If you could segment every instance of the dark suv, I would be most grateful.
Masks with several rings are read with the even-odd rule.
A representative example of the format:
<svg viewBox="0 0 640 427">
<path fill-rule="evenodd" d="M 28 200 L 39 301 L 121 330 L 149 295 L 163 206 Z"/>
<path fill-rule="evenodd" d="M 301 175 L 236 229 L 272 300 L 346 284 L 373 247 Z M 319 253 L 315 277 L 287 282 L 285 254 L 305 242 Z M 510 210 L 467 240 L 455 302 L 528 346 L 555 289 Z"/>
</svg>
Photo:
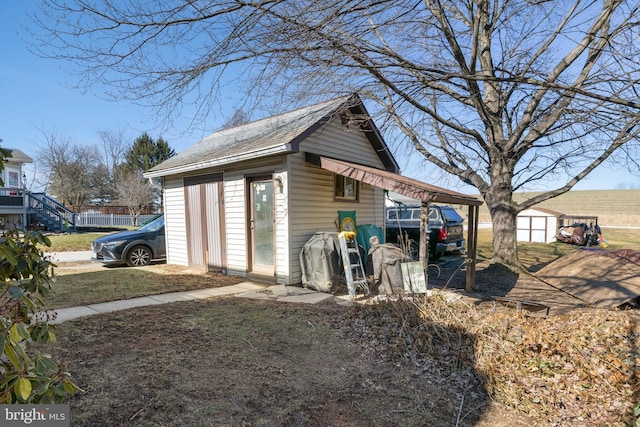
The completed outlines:
<svg viewBox="0 0 640 427">
<path fill-rule="evenodd" d="M 464 237 L 463 219 L 452 206 L 430 205 L 428 210 L 429 258 L 436 259 L 446 253 L 458 251 L 464 253 L 466 243 Z M 407 234 L 411 242 L 411 256 L 417 259 L 420 230 L 420 206 L 412 205 L 403 205 L 396 207 L 387 207 L 386 212 L 386 242 L 397 243 L 398 236 Z"/>
<path fill-rule="evenodd" d="M 106 263 L 125 263 L 130 266 L 142 266 L 149 265 L 152 260 L 163 260 L 166 256 L 164 226 L 164 215 L 159 215 L 158 217 L 148 222 L 137 230 L 120 232 L 102 237 L 93 241 L 92 246 L 93 253 L 92 260 L 100 261 Z"/>
</svg>

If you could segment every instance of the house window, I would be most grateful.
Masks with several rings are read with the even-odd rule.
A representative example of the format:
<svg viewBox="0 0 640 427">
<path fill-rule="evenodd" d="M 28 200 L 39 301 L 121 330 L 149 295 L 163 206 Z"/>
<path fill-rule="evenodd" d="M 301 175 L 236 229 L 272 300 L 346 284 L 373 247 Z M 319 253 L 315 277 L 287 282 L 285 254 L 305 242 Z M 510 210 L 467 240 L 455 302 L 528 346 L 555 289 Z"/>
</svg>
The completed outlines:
<svg viewBox="0 0 640 427">
<path fill-rule="evenodd" d="M 340 175 L 335 175 L 334 184 L 334 199 L 341 201 L 358 201 L 359 186 L 359 182 L 351 178 Z"/>
<path fill-rule="evenodd" d="M 19 187 L 19 172 L 9 171 L 8 174 L 8 186 L 11 187 Z"/>
</svg>

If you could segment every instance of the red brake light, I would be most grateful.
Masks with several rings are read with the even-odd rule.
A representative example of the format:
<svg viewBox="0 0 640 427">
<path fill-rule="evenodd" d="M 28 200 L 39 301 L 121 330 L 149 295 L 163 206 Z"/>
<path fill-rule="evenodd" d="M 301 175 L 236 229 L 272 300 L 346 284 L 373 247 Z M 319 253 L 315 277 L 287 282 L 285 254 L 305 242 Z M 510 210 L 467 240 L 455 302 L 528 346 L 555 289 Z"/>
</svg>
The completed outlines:
<svg viewBox="0 0 640 427">
<path fill-rule="evenodd" d="M 446 227 L 444 227 L 439 230 L 438 240 L 441 241 L 445 241 L 447 238 L 447 231 Z"/>
</svg>

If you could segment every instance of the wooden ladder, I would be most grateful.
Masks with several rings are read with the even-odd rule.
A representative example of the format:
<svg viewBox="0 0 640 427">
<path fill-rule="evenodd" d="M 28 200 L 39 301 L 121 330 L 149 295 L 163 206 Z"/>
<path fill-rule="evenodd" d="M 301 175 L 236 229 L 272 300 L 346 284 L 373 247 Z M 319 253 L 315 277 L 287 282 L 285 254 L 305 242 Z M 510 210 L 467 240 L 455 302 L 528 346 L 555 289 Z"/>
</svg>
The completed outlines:
<svg viewBox="0 0 640 427">
<path fill-rule="evenodd" d="M 341 255 L 350 299 L 354 299 L 356 295 L 356 290 L 359 286 L 366 294 L 370 294 L 362 260 L 356 239 L 355 240 L 356 233 L 352 232 L 341 232 L 338 236 L 341 251 Z"/>
</svg>

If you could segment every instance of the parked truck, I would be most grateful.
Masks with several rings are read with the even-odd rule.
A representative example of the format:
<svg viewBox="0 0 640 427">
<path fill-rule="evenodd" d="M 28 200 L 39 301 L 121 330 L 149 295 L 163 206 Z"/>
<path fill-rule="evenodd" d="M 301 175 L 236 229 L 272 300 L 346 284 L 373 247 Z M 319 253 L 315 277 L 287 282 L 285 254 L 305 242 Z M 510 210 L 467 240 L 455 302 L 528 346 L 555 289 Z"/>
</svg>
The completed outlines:
<svg viewBox="0 0 640 427">
<path fill-rule="evenodd" d="M 465 246 L 463 219 L 453 207 L 444 205 L 430 205 L 428 211 L 427 228 L 429 243 L 429 259 L 436 259 L 449 252 L 456 252 L 464 253 Z M 409 251 L 414 259 L 418 258 L 420 227 L 421 222 L 420 217 L 421 209 L 419 205 L 400 205 L 386 208 L 386 242 L 393 243 L 409 242 Z"/>
</svg>

